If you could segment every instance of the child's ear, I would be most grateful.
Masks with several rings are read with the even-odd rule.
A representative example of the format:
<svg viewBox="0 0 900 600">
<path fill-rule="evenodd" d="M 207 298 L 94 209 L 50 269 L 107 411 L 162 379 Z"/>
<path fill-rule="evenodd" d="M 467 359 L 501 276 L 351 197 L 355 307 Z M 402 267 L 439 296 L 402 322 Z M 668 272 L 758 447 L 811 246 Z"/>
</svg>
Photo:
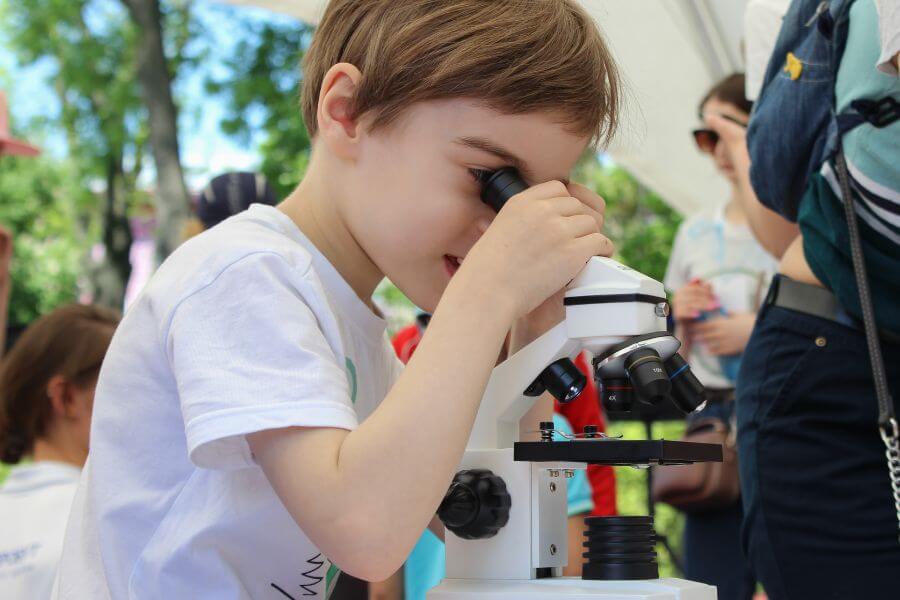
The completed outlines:
<svg viewBox="0 0 900 600">
<path fill-rule="evenodd" d="M 81 393 L 74 383 L 62 375 L 57 374 L 48 381 L 46 390 L 54 418 L 59 419 L 75 419 L 82 418 L 86 411 L 89 418 L 91 405 L 85 406 Z"/>
<path fill-rule="evenodd" d="M 71 393 L 70 384 L 64 376 L 59 374 L 51 377 L 47 384 L 46 392 L 49 400 L 54 418 L 62 419 L 68 417 L 71 410 Z"/>
<path fill-rule="evenodd" d="M 358 68 L 348 63 L 339 63 L 332 66 L 324 76 L 320 92 L 317 113 L 318 135 L 335 154 L 343 158 L 355 158 L 360 131 L 359 119 L 352 112 L 354 100 L 362 75 Z"/>
</svg>

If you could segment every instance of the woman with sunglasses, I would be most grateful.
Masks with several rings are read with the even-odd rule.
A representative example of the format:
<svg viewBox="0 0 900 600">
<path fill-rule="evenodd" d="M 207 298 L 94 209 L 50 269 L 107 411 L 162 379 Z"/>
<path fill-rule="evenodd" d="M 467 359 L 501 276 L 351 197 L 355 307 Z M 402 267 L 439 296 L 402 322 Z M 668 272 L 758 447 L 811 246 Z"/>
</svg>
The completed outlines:
<svg viewBox="0 0 900 600">
<path fill-rule="evenodd" d="M 715 85 L 700 101 L 699 116 L 705 126 L 692 132 L 698 149 L 715 162 L 718 172 L 730 182 L 730 196 L 721 203 L 687 219 L 678 231 L 665 278 L 666 287 L 674 293 L 672 303 L 677 335 L 682 342 L 682 353 L 691 363 L 694 372 L 708 390 L 708 405 L 691 419 L 716 419 L 728 428 L 733 420 L 735 380 L 741 354 L 750 336 L 764 289 L 776 269 L 776 262 L 754 239 L 739 201 L 736 170 L 725 144 L 719 143 L 718 135 L 705 125 L 708 117 L 716 115 L 745 127 L 753 104 L 744 97 L 744 74 L 733 74 Z M 687 513 L 684 535 L 685 574 L 688 578 L 717 586 L 720 600 L 750 600 L 755 590 L 755 580 L 742 553 L 740 543 L 741 506 L 739 500 L 707 511 Z"/>
<path fill-rule="evenodd" d="M 14 466 L 0 488 L 0 597 L 11 600 L 49 598 L 61 552 L 66 523 L 81 471 L 87 457 L 90 425 L 94 393 L 101 364 L 119 320 L 118 313 L 94 306 L 66 305 L 36 320 L 19 338 L 0 366 L 0 461 Z"/>
</svg>

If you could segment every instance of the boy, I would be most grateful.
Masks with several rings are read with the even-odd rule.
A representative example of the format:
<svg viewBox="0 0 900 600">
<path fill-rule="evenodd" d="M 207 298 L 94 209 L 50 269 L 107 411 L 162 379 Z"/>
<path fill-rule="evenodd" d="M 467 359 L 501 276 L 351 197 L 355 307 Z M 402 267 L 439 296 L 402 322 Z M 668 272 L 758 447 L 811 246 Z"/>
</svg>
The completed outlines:
<svg viewBox="0 0 900 600">
<path fill-rule="evenodd" d="M 314 146 L 305 180 L 279 208 L 256 206 L 186 243 L 167 260 L 125 318 L 105 361 L 98 389 L 91 452 L 67 532 L 58 598 L 289 598 L 324 595 L 337 567 L 365 580 L 381 580 L 395 571 L 432 517 L 458 465 L 486 383 L 514 320 L 534 312 L 510 336 L 515 350 L 562 310 L 558 293 L 592 255 L 610 255 L 613 245 L 601 234 L 603 201 L 583 187 L 562 182 L 590 141 L 613 130 L 618 89 L 614 65 L 594 25 L 573 0 L 521 0 L 334 0 L 328 7 L 304 61 L 303 112 Z M 402 377 L 371 302 L 372 291 L 386 275 L 421 308 L 434 313 L 428 332 Z M 498 216 L 479 200 L 479 174 L 514 165 L 534 187 L 513 198 Z M 129 411 L 116 410 L 127 396 Z"/>
</svg>

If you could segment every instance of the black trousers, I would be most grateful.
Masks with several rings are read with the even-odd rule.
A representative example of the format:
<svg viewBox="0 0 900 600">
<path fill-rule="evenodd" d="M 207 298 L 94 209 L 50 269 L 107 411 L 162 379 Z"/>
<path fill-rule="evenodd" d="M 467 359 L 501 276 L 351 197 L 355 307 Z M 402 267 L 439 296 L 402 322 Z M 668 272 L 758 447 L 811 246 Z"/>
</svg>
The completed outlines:
<svg viewBox="0 0 900 600">
<path fill-rule="evenodd" d="M 738 443 L 744 514 L 742 542 L 753 569 L 772 600 L 826 599 L 895 600 L 900 598 L 900 545 L 883 444 L 877 428 L 877 405 L 864 334 L 859 330 L 821 318 L 771 305 L 761 309 L 752 337 L 744 353 L 737 388 Z M 895 404 L 900 392 L 900 345 L 882 344 L 882 351 Z"/>
</svg>

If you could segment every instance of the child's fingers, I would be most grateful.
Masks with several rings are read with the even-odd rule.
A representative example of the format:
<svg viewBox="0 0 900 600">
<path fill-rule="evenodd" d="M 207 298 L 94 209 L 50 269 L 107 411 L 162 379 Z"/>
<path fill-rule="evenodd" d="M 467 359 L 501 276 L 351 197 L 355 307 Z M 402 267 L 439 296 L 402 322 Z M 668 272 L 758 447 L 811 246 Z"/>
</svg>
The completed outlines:
<svg viewBox="0 0 900 600">
<path fill-rule="evenodd" d="M 605 220 L 604 216 L 605 212 L 606 204 L 603 198 L 588 188 L 579 184 L 570 182 L 567 187 L 570 194 L 590 209 L 590 213 L 595 219 L 602 231 Z"/>
<path fill-rule="evenodd" d="M 686 306 L 690 306 L 699 308 L 703 308 L 707 301 L 707 295 L 702 290 L 690 288 L 683 291 L 680 295 L 679 300 Z"/>
<path fill-rule="evenodd" d="M 574 241 L 583 252 L 587 260 L 592 256 L 601 256 L 610 257 L 614 254 L 615 250 L 613 242 L 601 233 L 591 233 L 591 234 L 580 237 Z"/>
<path fill-rule="evenodd" d="M 527 189 L 516 195 L 525 198 L 544 199 L 569 197 L 570 195 L 565 185 L 559 181 L 553 180 L 538 184 Z"/>
<path fill-rule="evenodd" d="M 697 336 L 701 339 L 705 340 L 710 337 L 713 333 L 715 329 L 715 323 L 712 321 L 705 321 L 707 322 L 696 323 L 694 326 L 694 331 Z"/>
<path fill-rule="evenodd" d="M 572 182 L 567 185 L 568 193 L 601 214 L 605 211 L 606 205 L 605 200 L 600 196 L 590 189 L 582 185 Z"/>
<path fill-rule="evenodd" d="M 591 217 L 596 222 L 598 227 L 602 229 L 603 223 L 603 214 L 594 209 L 593 207 L 572 196 L 568 196 L 553 199 L 554 207 L 557 212 L 562 216 L 571 217 L 577 215 L 586 215 Z"/>
<path fill-rule="evenodd" d="M 582 214 L 570 216 L 566 218 L 566 222 L 570 229 L 572 237 L 580 237 L 597 233 L 600 233 L 600 227 L 594 218 L 589 215 Z"/>
</svg>

